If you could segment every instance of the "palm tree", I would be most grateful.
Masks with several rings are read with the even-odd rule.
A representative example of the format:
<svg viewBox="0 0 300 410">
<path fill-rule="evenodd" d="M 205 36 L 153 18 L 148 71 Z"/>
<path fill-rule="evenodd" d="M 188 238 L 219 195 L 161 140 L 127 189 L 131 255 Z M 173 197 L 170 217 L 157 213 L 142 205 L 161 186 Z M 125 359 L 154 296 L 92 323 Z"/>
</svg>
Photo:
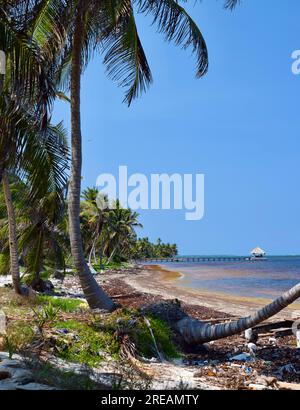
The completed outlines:
<svg viewBox="0 0 300 410">
<path fill-rule="evenodd" d="M 63 51 L 60 58 L 65 72 L 70 68 L 72 166 L 69 188 L 69 218 L 70 240 L 74 264 L 79 275 L 80 280 L 89 305 L 94 308 L 103 308 L 109 310 L 114 308 L 113 302 L 108 298 L 98 286 L 89 269 L 85 258 L 80 229 L 80 200 L 82 157 L 82 145 L 80 105 L 81 75 L 95 48 L 99 48 L 105 55 L 104 60 L 109 76 L 121 86 L 126 88 L 125 101 L 130 105 L 133 99 L 146 89 L 152 81 L 152 76 L 137 30 L 133 5 L 140 12 L 153 15 L 153 22 L 157 24 L 158 30 L 164 34 L 167 41 L 173 41 L 184 48 L 190 47 L 197 57 L 196 75 L 201 78 L 208 70 L 208 55 L 205 41 L 199 28 L 177 0 L 112 0 L 102 1 L 66 0 L 62 2 L 55 0 L 40 0 L 36 8 L 35 25 L 31 32 L 33 38 L 40 41 L 47 50 L 52 50 L 52 57 Z M 238 0 L 227 0 L 224 6 L 232 8 Z"/>
<path fill-rule="evenodd" d="M 106 195 L 100 194 L 98 188 L 88 188 L 82 192 L 81 213 L 80 215 L 82 228 L 83 242 L 85 246 L 85 250 L 89 255 L 89 266 L 92 270 L 92 258 L 93 254 L 95 260 L 96 246 L 100 246 L 102 256 L 102 246 L 99 242 L 104 225 L 106 222 L 110 211 L 108 202 L 108 198 Z"/>
<path fill-rule="evenodd" d="M 109 258 L 109 262 L 118 255 L 119 259 L 123 256 L 129 256 L 127 251 L 131 250 L 131 245 L 136 242 L 136 237 L 135 228 L 143 226 L 138 221 L 138 213 L 133 212 L 129 209 L 125 209 L 120 206 L 119 200 L 118 199 L 109 213 L 103 234 L 104 238 L 104 252 Z"/>
<path fill-rule="evenodd" d="M 9 184 L 9 180 L 6 172 L 4 170 L 2 177 L 3 188 L 8 220 L 9 222 L 9 234 L 8 232 L 9 239 L 10 261 L 10 272 L 12 276 L 12 280 L 14 289 L 17 294 L 22 294 L 22 290 L 21 286 L 19 264 L 18 248 L 17 241 L 17 233 L 15 212 L 13 204 L 11 192 Z"/>
<path fill-rule="evenodd" d="M 0 96 L 2 106 L 5 102 L 9 105 L 12 99 L 15 103 L 15 109 L 19 105 L 23 107 L 27 104 L 31 109 L 34 104 L 34 113 L 42 125 L 46 126 L 48 119 L 48 109 L 55 96 L 55 89 L 52 76 L 53 72 L 49 65 L 47 56 L 42 54 L 35 41 L 29 37 L 20 23 L 20 16 L 24 16 L 21 12 L 26 2 L 20 0 L 14 2 L 13 5 L 9 2 L 2 2 L 0 5 L 0 50 L 4 51 L 6 55 L 6 74 L 4 80 L 0 74 L 2 84 Z M 0 116 L 0 182 L 1 180 L 5 160 L 10 143 L 8 139 L 5 135 L 6 117 Z M 26 17 L 23 17 L 27 25 Z"/>
<path fill-rule="evenodd" d="M 5 161 L 2 181 L 8 219 L 10 260 L 11 264 L 10 270 L 12 275 L 14 288 L 17 294 L 22 294 L 20 278 L 17 236 L 17 225 L 8 176 L 8 170 L 14 175 L 18 175 L 25 180 L 30 188 L 29 194 L 26 199 L 28 203 L 37 201 L 37 198 L 43 198 L 49 188 L 54 192 L 59 193 L 66 185 L 67 178 L 66 171 L 68 164 L 68 152 L 66 144 L 65 133 L 61 125 L 54 127 L 49 124 L 47 128 L 41 132 L 39 127 L 36 127 L 35 120 L 31 115 L 22 112 L 21 108 L 15 115 L 8 115 L 7 111 L 3 111 L 7 118 L 6 122 L 5 135 L 9 139 L 10 143 L 9 155 Z M 34 209 L 38 212 L 38 206 Z"/>
<path fill-rule="evenodd" d="M 59 127 L 55 129 L 49 125 L 48 117 L 49 109 L 55 96 L 55 65 L 48 62 L 48 55 L 42 53 L 36 41 L 27 34 L 30 29 L 29 18 L 33 2 L 20 0 L 13 3 L 3 2 L 0 6 L 0 49 L 5 51 L 7 59 L 7 70 L 0 97 L 0 182 L 3 174 L 3 184 L 9 224 L 9 239 L 11 259 L 11 271 L 16 292 L 21 293 L 19 273 L 15 213 L 13 207 L 8 174 L 21 171 L 25 173 L 32 190 L 31 198 L 43 189 L 58 182 L 65 184 L 66 150 L 58 147 L 55 133 L 60 132 Z M 58 165 L 63 165 L 63 169 Z"/>
<path fill-rule="evenodd" d="M 164 33 L 168 41 L 173 41 L 184 48 L 191 47 L 197 58 L 196 77 L 201 77 L 206 73 L 208 66 L 207 48 L 202 34 L 192 19 L 176 0 L 137 0 L 133 2 L 129 0 L 112 0 L 103 2 L 92 0 L 88 2 L 81 0 L 65 0 L 65 9 L 57 13 L 57 1 L 46 0 L 39 5 L 39 16 L 34 32 L 41 31 L 48 36 L 46 44 L 52 43 L 60 47 L 63 43 L 64 61 L 70 62 L 71 92 L 71 122 L 72 164 L 69 188 L 69 220 L 70 238 L 73 260 L 89 305 L 94 308 L 114 309 L 113 303 L 98 286 L 89 269 L 85 258 L 80 229 L 80 200 L 82 157 L 82 145 L 80 104 L 81 74 L 91 55 L 91 50 L 100 47 L 106 54 L 104 60 L 110 77 L 126 89 L 125 101 L 129 104 L 152 82 L 152 76 L 137 30 L 132 2 L 137 7 L 138 11 L 147 14 L 152 14 L 160 32 Z M 64 25 L 66 34 L 64 41 L 50 41 L 52 25 L 57 26 Z M 68 46 L 72 58 L 66 58 Z M 44 9 L 40 6 L 44 2 Z"/>
<path fill-rule="evenodd" d="M 69 250 L 68 243 L 69 243 L 64 224 L 65 204 L 63 192 L 48 191 L 49 193 L 28 206 L 25 215 L 23 209 L 19 228 L 18 239 L 19 247 L 22 251 L 22 256 L 26 265 L 26 271 L 30 276 L 32 287 L 37 290 L 44 290 L 44 283 L 40 275 L 45 263 L 49 266 L 53 266 L 56 271 L 65 267 L 65 259 Z"/>
<path fill-rule="evenodd" d="M 62 192 L 49 191 L 40 198 L 30 199 L 30 188 L 17 177 L 10 177 L 8 185 L 13 204 L 14 219 L 8 217 L 6 207 L 2 205 L 2 198 L 8 195 L 4 192 L 0 190 L 0 229 L 1 255 L 5 257 L 2 261 L 2 269 L 4 268 L 3 263 L 8 252 L 12 250 L 12 246 L 7 242 L 8 230 L 10 229 L 11 219 L 14 221 L 15 227 L 16 244 L 14 248 L 16 251 L 16 262 L 17 282 L 19 286 L 19 263 L 25 264 L 25 274 L 29 275 L 26 282 L 30 284 L 33 288 L 39 290 L 43 289 L 44 283 L 40 276 L 40 273 L 46 262 L 47 268 L 62 269 L 65 267 L 65 260 L 69 252 L 69 242 L 65 224 L 65 205 L 64 196 Z"/>
<path fill-rule="evenodd" d="M 224 324 L 218 324 L 214 325 L 208 324 L 204 324 L 197 320 L 186 317 L 181 320 L 177 323 L 177 328 L 187 343 L 192 344 L 199 344 L 232 336 L 240 333 L 255 326 L 278 313 L 289 305 L 296 301 L 300 296 L 300 284 L 298 284 L 271 303 L 250 316 Z"/>
</svg>

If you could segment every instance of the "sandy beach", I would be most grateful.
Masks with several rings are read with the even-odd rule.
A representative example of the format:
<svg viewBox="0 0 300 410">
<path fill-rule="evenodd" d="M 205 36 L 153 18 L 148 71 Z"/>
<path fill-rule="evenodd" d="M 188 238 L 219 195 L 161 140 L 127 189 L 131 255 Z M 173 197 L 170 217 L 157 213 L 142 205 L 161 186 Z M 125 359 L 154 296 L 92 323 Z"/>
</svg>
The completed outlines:
<svg viewBox="0 0 300 410">
<path fill-rule="evenodd" d="M 112 271 L 103 273 L 96 277 L 98 282 L 107 290 L 110 295 L 123 294 L 122 299 L 129 293 L 135 292 L 143 295 L 142 301 L 140 299 L 138 305 L 142 305 L 145 301 L 144 298 L 153 299 L 177 299 L 183 302 L 187 305 L 197 307 L 197 309 L 206 308 L 217 313 L 224 314 L 233 317 L 240 317 L 249 315 L 272 301 L 273 299 L 245 297 L 210 291 L 202 289 L 183 286 L 180 282 L 184 280 L 185 275 L 179 271 L 169 270 L 159 265 L 147 265 L 136 268 L 124 269 L 116 272 Z M 283 319 L 296 319 L 300 318 L 300 302 L 294 303 L 272 318 L 272 320 Z M 64 281 L 64 290 L 69 290 L 75 294 L 83 296 L 82 291 L 77 278 L 73 276 L 67 276 Z M 0 287 L 11 283 L 11 276 L 0 276 Z M 53 280 L 56 286 L 61 282 Z M 123 291 L 127 285 L 126 293 Z M 130 304 L 134 301 L 131 299 Z"/>
<path fill-rule="evenodd" d="M 218 292 L 213 293 L 209 291 L 200 289 L 194 289 L 181 286 L 180 282 L 185 276 L 179 271 L 172 271 L 158 265 L 149 265 L 144 267 L 137 275 L 124 275 L 123 281 L 132 287 L 141 292 L 159 296 L 168 299 L 176 298 L 190 305 L 196 305 L 205 307 L 234 316 L 247 316 L 272 301 L 272 299 L 254 298 L 250 298 L 225 294 Z M 276 318 L 295 319 L 300 317 L 300 303 L 295 303 L 276 315 Z"/>
</svg>

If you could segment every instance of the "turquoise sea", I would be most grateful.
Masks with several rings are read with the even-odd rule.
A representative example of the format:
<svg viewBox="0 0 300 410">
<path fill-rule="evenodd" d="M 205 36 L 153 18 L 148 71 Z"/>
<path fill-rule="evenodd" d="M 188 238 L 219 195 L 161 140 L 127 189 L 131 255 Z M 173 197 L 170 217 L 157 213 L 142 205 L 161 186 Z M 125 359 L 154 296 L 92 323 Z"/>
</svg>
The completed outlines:
<svg viewBox="0 0 300 410">
<path fill-rule="evenodd" d="M 170 270 L 174 270 L 183 273 L 182 279 L 177 279 L 178 285 L 195 289 L 201 289 L 235 295 L 248 297 L 273 298 L 300 282 L 300 256 L 271 256 L 266 259 L 261 261 L 221 262 L 206 262 L 200 263 L 196 262 L 186 263 L 165 263 L 161 265 Z"/>
</svg>

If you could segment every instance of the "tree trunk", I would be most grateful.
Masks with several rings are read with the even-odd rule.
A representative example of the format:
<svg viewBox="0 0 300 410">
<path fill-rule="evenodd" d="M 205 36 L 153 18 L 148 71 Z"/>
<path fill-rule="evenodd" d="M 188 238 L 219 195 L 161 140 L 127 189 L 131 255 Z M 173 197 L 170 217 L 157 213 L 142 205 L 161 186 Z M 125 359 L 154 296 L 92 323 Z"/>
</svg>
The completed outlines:
<svg viewBox="0 0 300 410">
<path fill-rule="evenodd" d="M 177 328 L 184 339 L 189 344 L 199 344 L 228 337 L 234 335 L 242 333 L 242 332 L 255 326 L 267 319 L 273 316 L 297 300 L 300 296 L 300 283 L 285 293 L 270 304 L 261 309 L 249 317 L 244 318 L 224 324 L 215 324 L 217 325 L 203 324 L 197 320 L 186 317 L 181 320 L 177 323 Z"/>
<path fill-rule="evenodd" d="M 92 246 L 90 250 L 89 255 L 88 265 L 91 269 L 92 263 L 93 252 L 94 246 L 94 242 L 93 240 Z"/>
<path fill-rule="evenodd" d="M 17 239 L 16 222 L 15 213 L 13 205 L 12 198 L 8 177 L 5 171 L 2 175 L 2 181 L 8 218 L 9 230 L 9 239 L 10 261 L 10 268 L 14 289 L 17 294 L 22 294 L 21 287 L 18 252 Z"/>
<path fill-rule="evenodd" d="M 97 283 L 90 270 L 85 259 L 80 228 L 80 204 L 81 182 L 82 156 L 82 147 L 81 128 L 80 105 L 81 71 L 81 59 L 83 32 L 83 17 L 79 4 L 74 35 L 71 75 L 71 126 L 72 134 L 71 138 L 72 144 L 72 164 L 69 191 L 69 219 L 70 241 L 74 265 L 78 273 L 83 291 L 89 305 L 93 309 L 98 308 L 108 310 L 113 310 L 114 306 L 113 302 L 104 292 Z"/>
<path fill-rule="evenodd" d="M 40 230 L 38 238 L 37 246 L 35 246 L 34 254 L 35 258 L 34 265 L 32 266 L 33 268 L 34 277 L 32 281 L 31 286 L 34 290 L 41 291 L 43 291 L 43 287 L 42 285 L 44 281 L 41 279 L 40 274 L 42 269 L 43 251 L 43 232 L 44 231 Z"/>
</svg>

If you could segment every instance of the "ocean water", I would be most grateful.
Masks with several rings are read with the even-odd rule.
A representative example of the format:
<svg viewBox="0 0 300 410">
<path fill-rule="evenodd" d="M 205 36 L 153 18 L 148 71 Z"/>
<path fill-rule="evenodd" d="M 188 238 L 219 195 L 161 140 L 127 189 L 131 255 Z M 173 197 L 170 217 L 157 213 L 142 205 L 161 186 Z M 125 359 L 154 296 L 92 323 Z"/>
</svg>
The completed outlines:
<svg viewBox="0 0 300 410">
<path fill-rule="evenodd" d="M 166 263 L 161 265 L 168 269 L 177 271 L 182 273 L 183 277 L 177 280 L 177 285 L 197 289 L 201 289 L 245 297 L 266 298 L 274 298 L 295 285 L 300 282 L 300 256 L 273 256 L 266 259 L 268 260 L 256 261 L 209 262 L 198 263 L 194 262 L 188 263 Z"/>
</svg>

